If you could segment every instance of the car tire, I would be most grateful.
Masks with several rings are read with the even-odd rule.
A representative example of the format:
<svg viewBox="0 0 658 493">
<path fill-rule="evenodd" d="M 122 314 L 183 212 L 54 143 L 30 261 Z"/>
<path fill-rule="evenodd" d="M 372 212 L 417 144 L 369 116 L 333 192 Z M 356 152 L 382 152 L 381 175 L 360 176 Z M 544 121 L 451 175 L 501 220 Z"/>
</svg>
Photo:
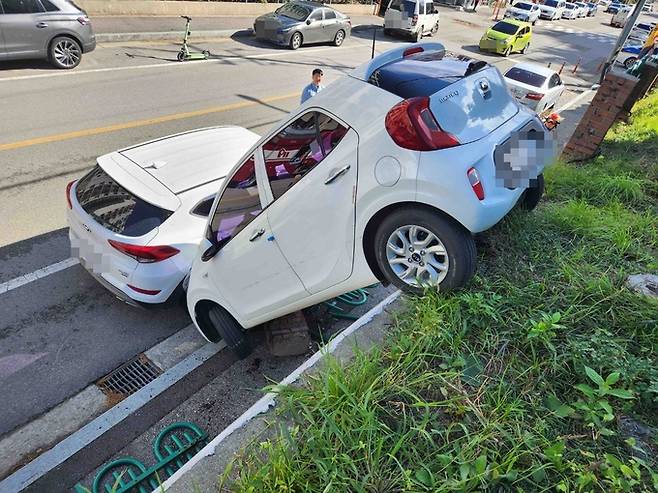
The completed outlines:
<svg viewBox="0 0 658 493">
<path fill-rule="evenodd" d="M 339 47 L 343 44 L 343 42 L 345 39 L 345 33 L 342 29 L 337 32 L 333 41 L 334 46 Z"/>
<path fill-rule="evenodd" d="M 522 54 L 526 54 L 526 53 L 528 50 L 530 46 L 530 43 L 528 42 L 521 51 Z"/>
<path fill-rule="evenodd" d="M 512 50 L 512 49 L 511 45 L 508 49 L 503 52 L 503 56 L 506 57 L 507 57 L 511 54 Z"/>
<path fill-rule="evenodd" d="M 419 42 L 422 41 L 423 34 L 424 30 L 424 26 L 420 26 L 419 30 L 416 32 L 415 37 L 415 42 Z"/>
<path fill-rule="evenodd" d="M 303 38 L 300 32 L 295 32 L 292 36 L 290 40 L 289 46 L 291 50 L 296 50 L 302 46 L 303 42 Z"/>
<path fill-rule="evenodd" d="M 434 36 L 438 31 L 439 30 L 439 26 L 438 21 L 432 28 L 431 33 L 430 31 L 430 36 Z"/>
<path fill-rule="evenodd" d="M 390 36 L 392 35 L 392 31 L 391 29 L 387 29 L 385 28 L 383 32 L 384 35 L 386 36 Z"/>
<path fill-rule="evenodd" d="M 544 193 L 545 189 L 544 177 L 543 174 L 539 174 L 536 181 L 535 185 L 527 188 L 523 193 L 519 201 L 519 204 L 521 208 L 527 211 L 531 211 L 535 209 L 539 203 Z"/>
<path fill-rule="evenodd" d="M 251 346 L 243 329 L 237 321 L 225 310 L 218 306 L 213 306 L 208 313 L 208 318 L 210 322 L 230 350 L 234 352 L 239 359 L 243 359 L 250 355 L 252 351 Z"/>
<path fill-rule="evenodd" d="M 406 207 L 397 210 L 384 219 L 379 226 L 375 235 L 373 246 L 376 260 L 381 271 L 388 281 L 407 293 L 422 294 L 425 287 L 438 288 L 443 291 L 458 289 L 465 285 L 474 274 L 477 260 L 474 240 L 470 232 L 457 223 L 434 212 L 418 207 Z M 415 279 L 408 282 L 404 279 L 404 274 L 411 270 L 418 275 L 418 269 L 431 265 L 436 278 L 427 282 L 418 283 Z M 425 247 L 442 249 L 443 254 L 429 253 L 422 249 L 413 252 L 409 251 L 411 235 L 417 240 L 427 241 L 431 238 Z M 422 270 L 421 275 L 432 276 L 429 270 Z M 435 269 L 439 265 L 443 265 L 447 270 Z M 396 272 L 393 265 L 401 267 Z M 391 245 L 400 249 L 395 252 Z M 399 232 L 406 240 L 402 242 Z M 432 258 L 432 263 L 423 262 Z M 413 257 L 412 262 L 406 261 Z"/>
<path fill-rule="evenodd" d="M 55 68 L 68 70 L 78 66 L 82 57 L 82 48 L 78 41 L 70 37 L 64 36 L 59 36 L 54 38 L 50 44 L 48 52 L 50 62 Z"/>
<path fill-rule="evenodd" d="M 630 69 L 637 60 L 637 58 L 635 57 L 630 57 L 625 60 L 624 59 L 623 65 L 626 69 Z"/>
</svg>

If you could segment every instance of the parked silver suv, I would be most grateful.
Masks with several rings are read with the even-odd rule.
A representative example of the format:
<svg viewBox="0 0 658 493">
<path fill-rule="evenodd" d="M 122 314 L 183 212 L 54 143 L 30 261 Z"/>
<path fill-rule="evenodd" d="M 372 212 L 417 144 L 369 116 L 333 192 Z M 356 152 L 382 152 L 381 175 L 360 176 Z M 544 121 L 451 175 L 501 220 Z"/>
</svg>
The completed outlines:
<svg viewBox="0 0 658 493">
<path fill-rule="evenodd" d="M 96 42 L 90 21 L 85 11 L 80 8 L 71 0 L 0 0 L 0 60 L 31 59 L 46 58 L 58 69 L 72 69 L 80 63 L 82 55 L 95 49 Z"/>
</svg>

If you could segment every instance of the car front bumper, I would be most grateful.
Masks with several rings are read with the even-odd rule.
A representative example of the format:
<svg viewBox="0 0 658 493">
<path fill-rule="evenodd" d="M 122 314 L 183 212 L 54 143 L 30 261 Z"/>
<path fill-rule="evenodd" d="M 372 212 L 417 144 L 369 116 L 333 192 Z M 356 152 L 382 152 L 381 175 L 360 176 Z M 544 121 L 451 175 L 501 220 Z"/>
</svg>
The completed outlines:
<svg viewBox="0 0 658 493">
<path fill-rule="evenodd" d="M 479 45 L 480 50 L 484 51 L 497 53 L 502 54 L 507 50 L 510 44 L 505 43 L 501 40 L 481 39 Z"/>
</svg>

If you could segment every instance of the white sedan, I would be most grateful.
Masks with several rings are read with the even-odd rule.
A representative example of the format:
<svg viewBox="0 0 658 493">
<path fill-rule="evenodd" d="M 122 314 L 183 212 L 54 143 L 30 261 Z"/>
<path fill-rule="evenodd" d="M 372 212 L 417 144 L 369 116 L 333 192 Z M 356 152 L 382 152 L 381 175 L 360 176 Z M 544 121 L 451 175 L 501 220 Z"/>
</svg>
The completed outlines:
<svg viewBox="0 0 658 493">
<path fill-rule="evenodd" d="M 575 4 L 578 8 L 578 16 L 579 18 L 583 18 L 587 17 L 589 9 L 586 3 L 582 2 L 575 2 Z"/>
<path fill-rule="evenodd" d="M 538 5 L 531 2 L 517 2 L 507 9 L 504 16 L 506 18 L 511 18 L 530 23 L 534 25 L 539 18 L 541 13 L 540 7 Z"/>
<path fill-rule="evenodd" d="M 175 135 L 128 148 L 99 157 L 96 166 L 83 177 L 68 184 L 66 191 L 68 224 L 73 256 L 105 287 L 119 299 L 131 305 L 156 304 L 175 299 L 182 294 L 182 282 L 190 270 L 193 258 L 204 235 L 204 228 L 217 191 L 226 175 L 246 150 L 259 139 L 259 135 L 239 127 L 215 127 Z"/>
<path fill-rule="evenodd" d="M 509 88 L 512 95 L 520 102 L 538 113 L 555 108 L 560 97 L 564 90 L 564 85 L 559 75 L 554 71 L 541 65 L 530 63 L 519 63 L 507 71 L 504 76 L 506 83 Z"/>
<path fill-rule="evenodd" d="M 579 9 L 580 9 L 577 5 L 573 3 L 567 2 L 564 9 L 562 13 L 562 18 L 567 19 L 575 19 L 579 17 Z"/>
</svg>

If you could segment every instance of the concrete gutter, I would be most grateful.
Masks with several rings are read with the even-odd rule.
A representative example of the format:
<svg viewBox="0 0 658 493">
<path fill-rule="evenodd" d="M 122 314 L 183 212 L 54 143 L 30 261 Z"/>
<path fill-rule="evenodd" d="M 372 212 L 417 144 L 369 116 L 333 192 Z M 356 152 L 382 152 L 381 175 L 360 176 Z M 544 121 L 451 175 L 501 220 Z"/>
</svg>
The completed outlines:
<svg viewBox="0 0 658 493">
<path fill-rule="evenodd" d="M 267 433 L 276 417 L 274 411 L 276 393 L 268 393 L 212 440 L 198 453 L 153 493 L 160 493 L 164 490 L 170 493 L 188 493 L 192 491 L 215 491 L 218 477 L 233 459 L 236 453 L 258 437 L 262 440 L 263 433 Z M 401 292 L 397 290 L 357 320 L 306 361 L 281 382 L 280 385 L 292 385 L 305 375 L 321 370 L 321 363 L 326 354 L 332 354 L 342 362 L 348 361 L 353 357 L 355 346 L 364 351 L 383 342 L 390 319 L 384 309 L 399 298 Z"/>
</svg>

